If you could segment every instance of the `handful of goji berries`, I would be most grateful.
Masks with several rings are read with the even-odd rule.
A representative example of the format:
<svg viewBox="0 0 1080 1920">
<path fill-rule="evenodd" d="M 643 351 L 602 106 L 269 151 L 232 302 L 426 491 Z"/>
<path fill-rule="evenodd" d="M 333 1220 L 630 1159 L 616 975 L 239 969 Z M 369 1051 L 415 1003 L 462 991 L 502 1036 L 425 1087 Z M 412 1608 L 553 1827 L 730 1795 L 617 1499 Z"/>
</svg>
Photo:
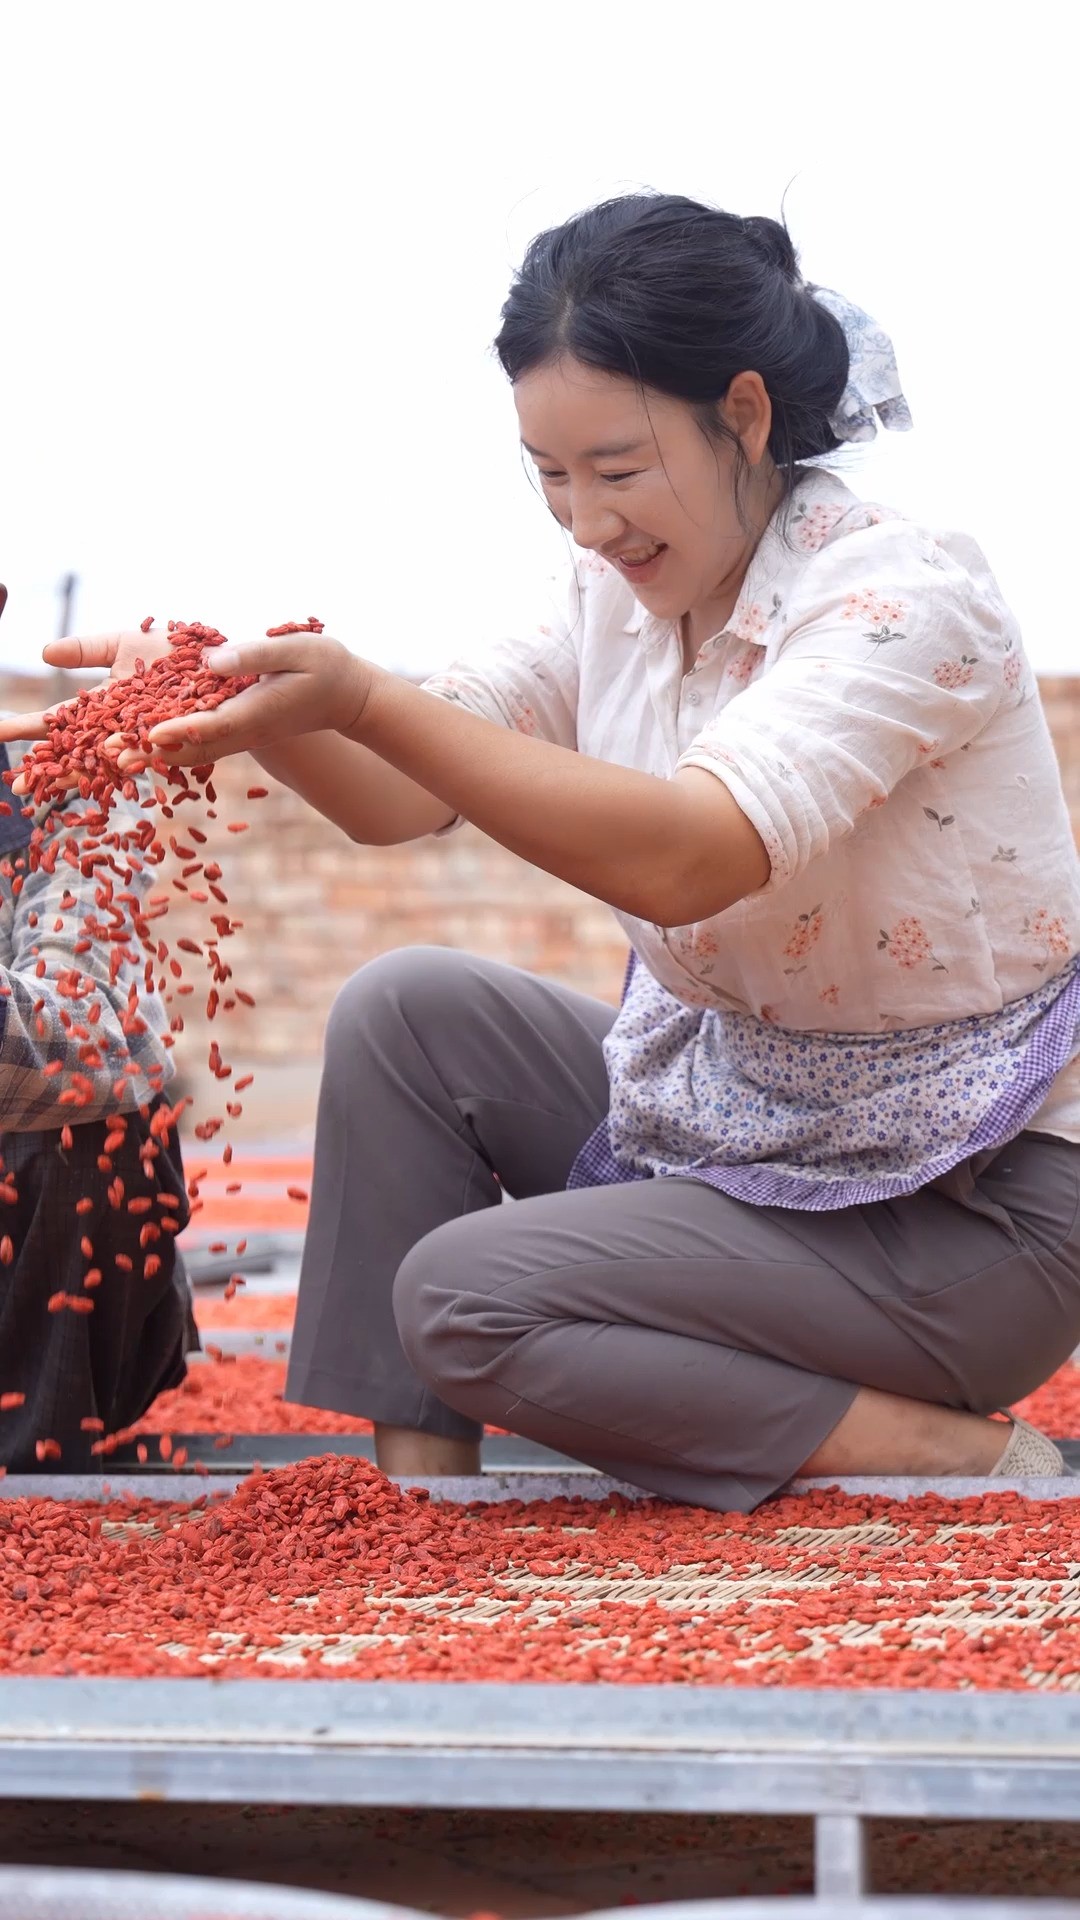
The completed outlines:
<svg viewBox="0 0 1080 1920">
<path fill-rule="evenodd" d="M 52 713 L 47 737 L 36 743 L 20 769 L 29 803 L 37 807 L 65 795 L 74 784 L 83 799 L 93 799 L 107 813 L 118 785 L 127 799 L 138 798 L 133 769 L 124 775 L 103 751 L 105 743 L 119 738 L 123 749 L 143 755 L 143 764 L 175 784 L 187 786 L 187 778 L 179 768 L 170 770 L 154 749 L 149 732 L 164 720 L 214 709 L 253 683 L 252 677 L 224 676 L 214 673 L 205 661 L 205 649 L 223 644 L 225 636 L 204 624 L 168 622 L 169 653 L 150 664 L 137 660 L 134 674 L 84 690 Z M 159 793 L 159 804 L 168 797 Z"/>
</svg>

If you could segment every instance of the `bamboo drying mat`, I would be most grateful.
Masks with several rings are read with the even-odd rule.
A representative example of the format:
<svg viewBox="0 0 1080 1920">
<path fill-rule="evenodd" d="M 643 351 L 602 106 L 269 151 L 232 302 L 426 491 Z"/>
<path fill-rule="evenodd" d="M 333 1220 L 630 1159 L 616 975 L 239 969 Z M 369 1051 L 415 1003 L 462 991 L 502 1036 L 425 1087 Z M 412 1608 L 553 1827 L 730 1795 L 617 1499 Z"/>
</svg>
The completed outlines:
<svg viewBox="0 0 1080 1920">
<path fill-rule="evenodd" d="M 669 1681 L 735 1685 L 1060 1689 L 1080 1688 L 1080 1501 L 1035 1501 L 1007 1492 L 959 1500 L 930 1495 L 906 1501 L 820 1490 L 773 1502 L 748 1517 L 652 1503 L 567 1497 L 540 1502 L 428 1503 L 391 1487 L 365 1462 L 334 1457 L 259 1476 L 203 1505 L 60 1503 L 15 1498 L 0 1510 L 0 1671 L 343 1675 L 373 1679 Z"/>
</svg>

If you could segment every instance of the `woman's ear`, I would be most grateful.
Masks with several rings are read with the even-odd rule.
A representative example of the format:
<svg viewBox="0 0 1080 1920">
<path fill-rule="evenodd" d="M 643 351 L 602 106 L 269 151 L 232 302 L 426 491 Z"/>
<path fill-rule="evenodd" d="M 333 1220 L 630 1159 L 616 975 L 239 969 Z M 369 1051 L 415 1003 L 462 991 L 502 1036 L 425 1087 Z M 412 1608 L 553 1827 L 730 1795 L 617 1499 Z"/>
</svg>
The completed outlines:
<svg viewBox="0 0 1080 1920">
<path fill-rule="evenodd" d="M 738 436 L 748 463 L 757 467 L 766 450 L 772 425 L 772 408 L 769 396 L 759 373 L 745 370 L 733 377 L 721 406 L 721 414 L 729 428 Z"/>
</svg>

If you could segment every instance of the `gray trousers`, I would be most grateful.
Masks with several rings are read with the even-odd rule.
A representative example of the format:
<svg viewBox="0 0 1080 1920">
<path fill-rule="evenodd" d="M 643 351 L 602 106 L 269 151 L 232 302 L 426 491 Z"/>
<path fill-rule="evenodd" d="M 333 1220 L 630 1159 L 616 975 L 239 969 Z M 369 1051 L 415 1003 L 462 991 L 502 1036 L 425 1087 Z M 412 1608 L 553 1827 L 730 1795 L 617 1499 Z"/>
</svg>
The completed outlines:
<svg viewBox="0 0 1080 1920">
<path fill-rule="evenodd" d="M 614 1017 L 612 1008 L 533 975 L 453 950 L 413 947 L 380 957 L 349 980 L 330 1014 L 318 1122 L 311 1210 L 286 1398 L 448 1437 L 476 1438 L 484 1423 L 507 1428 L 663 1496 L 720 1510 L 749 1510 L 796 1474 L 845 1413 L 860 1386 L 982 1412 L 1010 1404 L 1046 1380 L 1080 1342 L 1080 1147 L 1031 1133 L 907 1198 L 823 1214 L 749 1206 L 688 1178 L 564 1192 L 576 1153 L 606 1112 L 608 1091 L 601 1043 Z M 501 1205 L 500 1184 L 518 1204 Z"/>
</svg>

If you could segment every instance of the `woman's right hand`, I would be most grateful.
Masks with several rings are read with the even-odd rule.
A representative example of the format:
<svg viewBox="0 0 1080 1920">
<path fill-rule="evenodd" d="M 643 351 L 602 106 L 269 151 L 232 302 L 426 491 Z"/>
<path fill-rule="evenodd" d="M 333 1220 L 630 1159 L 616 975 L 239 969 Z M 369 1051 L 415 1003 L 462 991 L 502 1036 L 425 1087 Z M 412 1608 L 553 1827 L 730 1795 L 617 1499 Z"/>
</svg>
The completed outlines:
<svg viewBox="0 0 1080 1920">
<path fill-rule="evenodd" d="M 147 633 L 140 629 L 90 637 L 66 637 L 51 643 L 43 649 L 43 660 L 52 668 L 67 670 L 109 669 L 113 678 L 130 678 L 140 660 L 147 666 L 166 655 L 170 647 L 167 630 L 153 628 Z M 39 739 L 47 736 L 54 708 L 36 712 L 18 713 L 0 718 L 0 742 Z"/>
</svg>

